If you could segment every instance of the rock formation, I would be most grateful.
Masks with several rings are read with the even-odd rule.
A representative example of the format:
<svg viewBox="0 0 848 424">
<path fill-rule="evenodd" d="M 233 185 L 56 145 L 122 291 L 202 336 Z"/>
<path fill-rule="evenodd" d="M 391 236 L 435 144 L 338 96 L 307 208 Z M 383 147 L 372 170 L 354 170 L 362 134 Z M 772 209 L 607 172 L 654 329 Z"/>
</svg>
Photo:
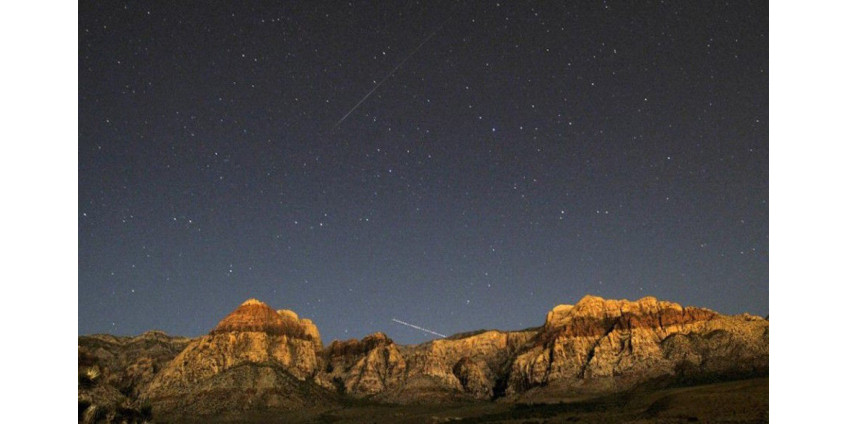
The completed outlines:
<svg viewBox="0 0 848 424">
<path fill-rule="evenodd" d="M 255 299 L 248 299 L 229 315 L 220 321 L 218 325 L 211 331 L 210 335 L 238 332 L 259 332 L 274 336 L 284 335 L 294 338 L 312 341 L 318 351 L 323 349 L 320 335 L 316 326 L 308 319 L 300 319 L 295 312 L 288 310 L 281 310 L 275 311 L 263 303 Z"/>
<path fill-rule="evenodd" d="M 160 333 L 147 333 L 133 342 L 108 336 L 80 337 L 80 374 L 90 372 L 109 384 L 80 386 L 80 395 L 105 399 L 114 404 L 135 399 L 136 408 L 148 401 L 155 413 L 213 414 L 261 409 L 329 408 L 347 397 L 395 403 L 462 401 L 502 399 L 508 401 L 543 400 L 612 393 L 646 385 L 668 385 L 768 374 L 768 320 L 749 315 L 726 316 L 704 308 L 686 307 L 649 297 L 633 301 L 586 296 L 574 305 L 558 305 L 548 312 L 543 326 L 520 331 L 489 330 L 466 333 L 411 346 L 396 345 L 386 334 L 376 333 L 359 340 L 335 341 L 324 348 L 316 325 L 288 310 L 275 310 L 252 298 L 227 315 L 208 335 L 193 340 L 168 338 Z M 116 346 L 136 345 L 141 353 L 119 354 Z"/>
<path fill-rule="evenodd" d="M 322 383 L 326 386 L 331 385 L 342 393 L 346 393 L 359 397 L 367 396 L 397 388 L 400 384 L 406 371 L 406 362 L 394 342 L 383 333 L 375 333 L 364 338 L 360 341 L 354 339 L 342 342 L 335 341 L 330 345 L 325 353 L 326 367 L 321 376 Z"/>
<path fill-rule="evenodd" d="M 466 397 L 476 399 L 490 399 L 494 397 L 499 378 L 508 369 L 509 361 L 534 335 L 534 331 L 507 332 L 492 330 L 461 335 L 436 340 L 413 347 L 408 353 L 410 368 L 407 378 L 412 381 L 421 380 L 433 382 L 445 392 L 454 394 L 458 393 Z M 415 399 L 405 396 L 395 401 L 414 401 Z"/>
<path fill-rule="evenodd" d="M 149 417 L 149 411 L 136 400 L 140 393 L 145 390 L 156 374 L 190 343 L 191 339 L 180 337 L 173 337 L 159 331 L 150 331 L 135 337 L 119 337 L 108 335 L 81 336 L 78 340 L 78 389 L 79 421 L 84 422 L 93 422 L 103 418 L 108 422 L 113 421 L 140 422 Z"/>
<path fill-rule="evenodd" d="M 324 390 L 312 382 L 318 369 L 322 344 L 317 329 L 309 320 L 301 320 L 291 311 L 277 311 L 253 298 L 242 304 L 220 322 L 208 335 L 193 341 L 153 379 L 142 397 L 153 404 L 158 412 L 180 411 L 185 413 L 208 414 L 235 409 L 249 409 L 269 407 L 295 407 L 321 402 L 324 397 Z M 239 396 L 232 398 L 222 394 L 231 391 Z"/>
<path fill-rule="evenodd" d="M 560 305 L 548 313 L 544 327 L 535 339 L 534 345 L 516 357 L 510 370 L 507 394 L 515 395 L 536 387 L 576 394 L 585 392 L 598 393 L 624 390 L 654 380 L 680 377 L 679 371 L 686 370 L 689 377 L 705 377 L 742 372 L 749 373 L 768 372 L 768 321 L 748 315 L 724 316 L 707 309 L 686 307 L 648 297 L 633 302 L 625 300 L 608 300 L 588 295 L 575 305 Z"/>
<path fill-rule="evenodd" d="M 750 315 L 724 316 L 703 308 L 686 307 L 648 297 L 636 301 L 609 300 L 587 295 L 575 305 L 559 305 L 548 313 L 543 327 L 518 332 L 486 331 L 464 334 L 407 347 L 398 347 L 382 334 L 367 337 L 361 341 L 334 342 L 327 354 L 327 376 L 337 383 L 337 388 L 350 395 L 400 403 L 434 400 L 490 399 L 502 396 L 517 398 L 532 390 L 531 397 L 543 391 L 555 396 L 599 394 L 625 390 L 641 384 L 657 383 L 664 384 L 690 380 L 731 377 L 737 375 L 768 374 L 768 321 Z"/>
</svg>

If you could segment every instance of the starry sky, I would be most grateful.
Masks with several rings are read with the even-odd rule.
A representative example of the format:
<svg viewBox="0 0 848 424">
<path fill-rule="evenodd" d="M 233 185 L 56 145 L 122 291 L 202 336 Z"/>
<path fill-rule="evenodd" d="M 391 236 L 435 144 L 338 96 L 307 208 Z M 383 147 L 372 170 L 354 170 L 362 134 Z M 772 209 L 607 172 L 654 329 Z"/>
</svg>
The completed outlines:
<svg viewBox="0 0 848 424">
<path fill-rule="evenodd" d="M 545 313 L 557 304 L 574 303 L 586 294 L 633 299 L 648 295 L 728 313 L 769 314 L 768 3 L 763 1 L 521 2 L 388 1 L 384 2 L 108 2 L 80 2 L 78 35 L 78 332 L 130 335 L 153 329 L 190 337 L 204 334 L 245 299 L 253 297 L 315 321 L 325 342 L 383 331 L 400 343 L 418 343 L 436 336 L 397 323 L 392 318 L 445 334 L 484 328 L 519 329 L 543 324 Z"/>
</svg>

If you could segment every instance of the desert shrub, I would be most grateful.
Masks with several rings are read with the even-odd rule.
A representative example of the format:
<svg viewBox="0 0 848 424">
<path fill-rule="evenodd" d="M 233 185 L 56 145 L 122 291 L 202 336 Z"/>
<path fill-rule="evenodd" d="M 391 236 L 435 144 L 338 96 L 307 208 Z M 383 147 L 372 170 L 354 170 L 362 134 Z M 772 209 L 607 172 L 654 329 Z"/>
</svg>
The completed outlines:
<svg viewBox="0 0 848 424">
<path fill-rule="evenodd" d="M 97 405 L 93 404 L 84 411 L 82 421 L 85 423 L 96 423 L 106 418 L 107 413 L 106 409 Z"/>
<path fill-rule="evenodd" d="M 99 368 L 100 367 L 94 366 L 87 368 L 84 373 L 90 380 L 95 381 L 101 376 L 101 372 Z"/>
<path fill-rule="evenodd" d="M 99 368 L 95 366 L 87 368 L 78 374 L 78 387 L 86 389 L 91 388 L 97 384 L 97 381 L 101 375 Z"/>
</svg>

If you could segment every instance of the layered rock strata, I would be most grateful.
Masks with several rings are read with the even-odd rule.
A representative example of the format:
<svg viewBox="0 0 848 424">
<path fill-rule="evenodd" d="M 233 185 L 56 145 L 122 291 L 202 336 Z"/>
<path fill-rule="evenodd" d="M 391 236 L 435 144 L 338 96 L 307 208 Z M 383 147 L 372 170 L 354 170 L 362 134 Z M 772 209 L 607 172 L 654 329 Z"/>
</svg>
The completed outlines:
<svg viewBox="0 0 848 424">
<path fill-rule="evenodd" d="M 768 320 L 748 315 L 725 316 L 704 308 L 682 307 L 678 304 L 646 297 L 637 301 L 609 300 L 587 295 L 575 305 L 559 305 L 548 313 L 544 327 L 536 337 L 533 345 L 515 358 L 510 369 L 507 394 L 518 394 L 535 387 L 550 386 L 572 393 L 621 391 L 652 380 L 680 377 L 681 371 L 686 370 L 691 377 L 740 373 L 768 373 Z"/>
<path fill-rule="evenodd" d="M 201 399 L 213 399 L 218 404 L 197 408 L 208 413 L 227 409 L 228 401 L 223 403 L 222 396 L 231 390 L 238 391 L 239 386 L 247 390 L 238 392 L 238 401 L 231 402 L 234 408 L 247 409 L 276 406 L 294 407 L 311 401 L 310 396 L 319 401 L 324 390 L 311 381 L 319 369 L 322 344 L 317 328 L 308 320 L 300 319 L 291 311 L 276 311 L 260 301 L 250 298 L 225 318 L 207 335 L 194 340 L 155 377 L 142 397 L 165 411 L 179 409 L 185 411 Z M 298 401 L 286 400 L 286 391 L 307 393 Z"/>
</svg>

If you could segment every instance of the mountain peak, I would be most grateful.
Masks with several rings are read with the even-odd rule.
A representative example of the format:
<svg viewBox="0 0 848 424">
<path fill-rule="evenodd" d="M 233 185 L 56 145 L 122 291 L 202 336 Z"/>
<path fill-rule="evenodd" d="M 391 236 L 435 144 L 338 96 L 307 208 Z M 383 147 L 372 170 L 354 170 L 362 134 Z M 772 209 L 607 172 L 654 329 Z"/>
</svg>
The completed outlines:
<svg viewBox="0 0 848 424">
<path fill-rule="evenodd" d="M 254 305 L 267 305 L 255 298 L 250 298 L 241 304 L 241 306 Z"/>
<path fill-rule="evenodd" d="M 219 322 L 217 326 L 212 330 L 211 334 L 216 334 L 228 332 L 248 331 L 257 332 L 265 332 L 271 334 L 284 334 L 284 325 L 283 321 L 276 311 L 257 299 L 251 298 L 244 302 L 238 307 Z"/>
<path fill-rule="evenodd" d="M 599 296 L 588 294 L 587 294 L 580 299 L 575 306 L 577 305 L 581 305 L 595 303 L 602 303 L 606 300 L 605 299 Z"/>
<path fill-rule="evenodd" d="M 277 310 L 252 297 L 244 302 L 219 322 L 217 326 L 209 333 L 213 335 L 232 332 L 262 332 L 272 335 L 283 335 L 294 338 L 312 341 L 318 350 L 323 347 L 318 330 L 311 320 L 299 318 L 295 312 L 283 309 Z"/>
</svg>

